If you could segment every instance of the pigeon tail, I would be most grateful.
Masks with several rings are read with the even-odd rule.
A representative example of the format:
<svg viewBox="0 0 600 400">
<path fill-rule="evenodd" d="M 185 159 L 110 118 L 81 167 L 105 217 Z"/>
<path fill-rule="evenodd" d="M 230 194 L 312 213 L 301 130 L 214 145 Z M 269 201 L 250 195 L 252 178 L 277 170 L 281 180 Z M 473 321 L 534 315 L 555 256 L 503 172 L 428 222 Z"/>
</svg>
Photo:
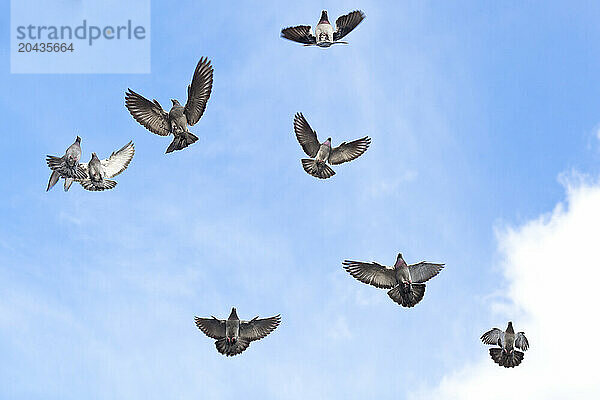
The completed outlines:
<svg viewBox="0 0 600 400">
<path fill-rule="evenodd" d="M 388 295 L 393 301 L 402 306 L 407 308 L 413 307 L 423 299 L 425 292 L 425 284 L 415 283 L 411 284 L 407 283 L 401 283 L 401 284 L 388 291 Z"/>
<path fill-rule="evenodd" d="M 93 182 L 89 179 L 87 179 L 80 181 L 80 182 L 84 189 L 88 190 L 89 191 L 103 191 L 108 189 L 112 189 L 117 185 L 116 181 L 104 179 L 100 182 Z"/>
<path fill-rule="evenodd" d="M 52 171 L 52 172 L 49 179 L 48 185 L 46 191 L 49 191 L 58 181 L 60 177 L 60 174 L 56 171 Z"/>
<path fill-rule="evenodd" d="M 170 153 L 176 150 L 181 150 L 196 142 L 199 138 L 190 132 L 186 132 L 181 136 L 175 136 L 172 142 L 167 149 L 165 153 Z"/>
<path fill-rule="evenodd" d="M 215 345 L 219 353 L 228 356 L 234 356 L 242 352 L 248 348 L 250 342 L 244 339 L 239 338 L 234 342 L 228 342 L 226 338 L 216 340 Z"/>
<path fill-rule="evenodd" d="M 318 162 L 312 159 L 301 159 L 302 165 L 304 170 L 309 174 L 317 178 L 322 179 L 326 179 L 336 174 L 325 162 Z"/>
<path fill-rule="evenodd" d="M 501 348 L 490 348 L 489 352 L 492 359 L 497 364 L 506 368 L 512 368 L 519 365 L 522 361 L 524 357 L 524 353 L 519 351 L 515 350 L 508 352 Z"/>
</svg>

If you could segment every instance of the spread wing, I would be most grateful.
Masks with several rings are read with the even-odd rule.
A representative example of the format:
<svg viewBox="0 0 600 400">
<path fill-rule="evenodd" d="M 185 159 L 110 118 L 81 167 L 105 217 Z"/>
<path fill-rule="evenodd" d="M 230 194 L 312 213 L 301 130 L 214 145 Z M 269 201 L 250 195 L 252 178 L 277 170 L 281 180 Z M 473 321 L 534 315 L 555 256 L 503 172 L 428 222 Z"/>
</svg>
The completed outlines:
<svg viewBox="0 0 600 400">
<path fill-rule="evenodd" d="M 210 318 L 203 318 L 195 317 L 195 322 L 197 326 L 203 333 L 209 337 L 217 340 L 225 338 L 225 320 L 219 320 L 213 316 Z"/>
<path fill-rule="evenodd" d="M 356 10 L 346 15 L 340 16 L 336 21 L 336 30 L 333 35 L 333 40 L 335 41 L 339 40 L 345 36 L 353 30 L 365 18 L 365 14 L 361 10 Z"/>
<path fill-rule="evenodd" d="M 316 44 L 316 39 L 312 32 L 311 27 L 304 25 L 299 25 L 301 26 L 290 27 L 282 29 L 281 33 L 281 37 L 300 43 L 307 45 Z"/>
<path fill-rule="evenodd" d="M 136 121 L 155 134 L 163 136 L 168 136 L 170 133 L 170 125 L 168 117 L 168 113 L 163 110 L 159 103 L 155 100 L 151 101 L 142 96 L 130 89 L 127 90 L 125 98 L 125 104 L 130 113 Z"/>
<path fill-rule="evenodd" d="M 290 26 L 289 28 L 285 28 L 281 30 L 281 37 L 296 42 L 304 44 L 316 44 L 317 40 L 313 34 L 310 26 L 306 25 L 299 25 L 297 26 Z"/>
<path fill-rule="evenodd" d="M 280 314 L 269 318 L 259 319 L 256 317 L 250 321 L 240 321 L 240 327 L 239 334 L 240 338 L 245 339 L 252 341 L 258 340 L 263 338 L 269 334 L 278 327 L 281 321 Z"/>
<path fill-rule="evenodd" d="M 193 76 L 191 84 L 188 87 L 188 98 L 184 110 L 189 126 L 196 124 L 203 114 L 212 90 L 213 78 L 213 69 L 209 60 L 205 57 L 202 57 L 198 63 Z"/>
<path fill-rule="evenodd" d="M 312 129 L 306 120 L 302 113 L 296 113 L 294 120 L 294 130 L 298 141 L 302 147 L 305 153 L 310 157 L 314 158 L 316 155 L 320 147 L 316 132 Z"/>
<path fill-rule="evenodd" d="M 368 263 L 346 260 L 342 264 L 344 265 L 344 269 L 348 272 L 355 278 L 361 282 L 375 286 L 375 287 L 388 289 L 394 287 L 398 284 L 395 275 L 394 269 L 379 264 L 374 262 Z"/>
<path fill-rule="evenodd" d="M 515 346 L 525 351 L 529 348 L 529 344 L 527 339 L 524 334 L 524 332 L 518 332 L 516 336 L 515 342 Z"/>
<path fill-rule="evenodd" d="M 493 329 L 483 334 L 481 337 L 482 342 L 489 345 L 500 345 L 500 343 L 503 339 L 504 335 L 503 331 L 497 328 L 493 328 Z"/>
<path fill-rule="evenodd" d="M 86 167 L 79 163 L 75 169 L 71 168 L 66 164 L 65 157 L 58 157 L 47 155 L 46 161 L 50 169 L 55 172 L 61 177 L 65 178 L 84 179 L 87 177 L 87 171 Z M 49 181 L 48 189 L 55 184 L 50 185 Z"/>
<path fill-rule="evenodd" d="M 425 262 L 424 261 L 419 263 L 415 264 L 409 266 L 410 275 L 413 282 L 418 283 L 423 283 L 436 276 L 443 268 L 445 264 L 437 264 Z"/>
<path fill-rule="evenodd" d="M 114 177 L 120 174 L 127 168 L 133 157 L 135 152 L 134 144 L 130 140 L 130 142 L 117 151 L 112 153 L 108 159 L 101 160 L 101 164 L 104 170 L 105 174 L 105 178 L 109 179 Z"/>
<path fill-rule="evenodd" d="M 372 140 L 367 136 L 348 143 L 344 142 L 339 146 L 332 149 L 329 158 L 329 164 L 335 165 L 350 161 L 355 159 L 363 154 L 368 148 Z"/>
</svg>

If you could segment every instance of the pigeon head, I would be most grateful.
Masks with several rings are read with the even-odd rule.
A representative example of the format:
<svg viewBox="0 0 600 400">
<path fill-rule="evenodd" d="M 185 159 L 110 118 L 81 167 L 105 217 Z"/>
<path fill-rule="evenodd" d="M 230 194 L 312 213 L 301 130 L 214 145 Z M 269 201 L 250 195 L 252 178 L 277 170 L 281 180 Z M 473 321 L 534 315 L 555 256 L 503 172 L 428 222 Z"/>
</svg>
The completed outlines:
<svg viewBox="0 0 600 400">
<path fill-rule="evenodd" d="M 81 137 L 77 136 L 76 138 L 76 142 L 79 143 L 81 142 Z"/>
<path fill-rule="evenodd" d="M 507 326 L 506 332 L 510 333 L 514 333 L 514 330 L 512 325 L 512 321 L 509 321 L 508 324 L 508 328 Z"/>
<path fill-rule="evenodd" d="M 181 104 L 177 101 L 179 100 L 174 99 L 171 99 L 172 105 L 174 106 L 179 105 Z"/>
<path fill-rule="evenodd" d="M 96 159 L 97 160 L 98 158 L 96 153 L 94 152 L 93 152 L 91 157 L 92 159 Z"/>
<path fill-rule="evenodd" d="M 319 24 L 322 23 L 329 23 L 328 19 L 328 15 L 326 10 L 322 10 L 321 18 L 320 19 Z"/>
<path fill-rule="evenodd" d="M 232 307 L 232 309 L 231 313 L 229 317 L 230 321 L 232 319 L 239 319 L 239 317 L 237 315 L 236 308 L 234 307 Z"/>
<path fill-rule="evenodd" d="M 398 253 L 396 261 L 394 265 L 394 267 L 404 267 L 407 265 L 403 258 L 403 257 L 402 253 Z"/>
<path fill-rule="evenodd" d="M 323 143 L 330 146 L 331 146 L 331 138 L 329 138 Z"/>
</svg>

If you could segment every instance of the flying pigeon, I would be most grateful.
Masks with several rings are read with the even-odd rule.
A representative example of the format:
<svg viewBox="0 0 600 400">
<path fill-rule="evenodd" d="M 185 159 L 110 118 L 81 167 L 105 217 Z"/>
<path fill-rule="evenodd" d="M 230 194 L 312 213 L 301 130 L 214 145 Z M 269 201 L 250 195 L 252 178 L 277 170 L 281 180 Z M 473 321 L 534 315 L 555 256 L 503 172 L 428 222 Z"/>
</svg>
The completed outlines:
<svg viewBox="0 0 600 400">
<path fill-rule="evenodd" d="M 92 153 L 91 160 L 87 163 L 81 164 L 86 176 L 82 179 L 76 179 L 87 191 L 101 191 L 114 188 L 118 183 L 110 179 L 120 174 L 127 168 L 133 157 L 135 152 L 134 144 L 131 141 L 118 151 L 112 153 L 108 159 L 101 160 L 97 157 L 96 153 Z M 65 190 L 68 190 L 73 181 L 68 179 L 65 183 Z"/>
<path fill-rule="evenodd" d="M 319 142 L 316 132 L 309 125 L 302 113 L 296 113 L 294 120 L 294 128 L 297 139 L 304 151 L 311 159 L 301 159 L 302 165 L 305 171 L 309 174 L 320 179 L 326 179 L 336 174 L 326 163 L 333 165 L 341 164 L 355 159 L 363 154 L 368 148 L 372 140 L 367 136 L 348 143 L 344 142 L 337 147 L 331 148 L 331 137 L 322 143 Z"/>
<path fill-rule="evenodd" d="M 198 63 L 193 76 L 192 81 L 187 90 L 188 94 L 187 102 L 184 107 L 175 99 L 171 99 L 172 107 L 168 113 L 163 109 L 157 100 L 150 101 L 144 97 L 130 89 L 125 94 L 125 105 L 135 120 L 153 133 L 163 136 L 174 135 L 174 139 L 165 152 L 170 153 L 174 151 L 183 149 L 199 139 L 188 130 L 188 126 L 194 126 L 203 115 L 212 90 L 213 76 L 213 69 L 208 59 L 203 56 Z"/>
<path fill-rule="evenodd" d="M 375 262 L 368 263 L 355 261 L 346 260 L 342 263 L 345 270 L 358 280 L 364 283 L 372 285 L 379 288 L 389 289 L 388 294 L 393 301 L 404 307 L 413 307 L 422 300 L 425 292 L 425 282 L 434 277 L 443 269 L 444 264 L 431 263 L 423 261 L 417 264 L 407 265 L 403 258 L 399 252 L 395 265 L 391 267 L 381 265 Z"/>
<path fill-rule="evenodd" d="M 515 349 L 518 348 L 525 351 L 529 348 L 529 344 L 524 332 L 515 333 L 511 322 L 509 322 L 506 331 L 495 328 L 483 334 L 480 338 L 484 344 L 501 346 L 489 349 L 490 356 L 494 362 L 506 368 L 512 368 L 519 365 L 522 361 L 524 357 L 524 353 Z"/>
<path fill-rule="evenodd" d="M 210 318 L 203 318 L 195 317 L 195 322 L 197 326 L 205 335 L 216 340 L 215 344 L 218 352 L 227 356 L 234 356 L 246 350 L 252 341 L 258 340 L 263 338 L 277 328 L 281 321 L 281 318 L 279 314 L 270 318 L 258 319 L 258 316 L 249 321 L 240 321 L 237 315 L 236 308 L 233 307 L 230 315 L 227 320 L 221 320 L 214 317 Z"/>
<path fill-rule="evenodd" d="M 67 191 L 67 179 L 81 179 L 85 177 L 85 172 L 80 165 L 81 151 L 81 138 L 77 135 L 75 142 L 67 148 L 64 156 L 59 157 L 48 155 L 46 159 L 47 164 L 52 171 L 46 191 L 48 191 L 57 183 L 60 178 L 65 178 L 65 191 Z"/>
<path fill-rule="evenodd" d="M 364 13 L 359 10 L 353 11 L 346 15 L 340 16 L 336 21 L 336 30 L 334 31 L 328 19 L 327 11 L 323 10 L 319 21 L 315 29 L 315 34 L 312 33 L 311 27 L 307 25 L 303 25 L 282 29 L 281 33 L 281 37 L 303 44 L 305 46 L 310 46 L 315 45 L 323 48 L 327 48 L 334 44 L 349 44 L 340 40 L 353 30 L 365 17 Z"/>
</svg>

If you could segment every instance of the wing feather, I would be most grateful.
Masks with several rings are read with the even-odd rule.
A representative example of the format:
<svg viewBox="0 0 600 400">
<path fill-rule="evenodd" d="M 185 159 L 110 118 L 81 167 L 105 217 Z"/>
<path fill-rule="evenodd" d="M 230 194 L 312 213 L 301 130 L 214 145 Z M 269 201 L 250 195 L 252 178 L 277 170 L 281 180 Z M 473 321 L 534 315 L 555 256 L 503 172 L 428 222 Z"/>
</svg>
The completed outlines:
<svg viewBox="0 0 600 400">
<path fill-rule="evenodd" d="M 320 147 L 316 132 L 312 129 L 305 118 L 302 113 L 296 113 L 294 120 L 294 130 L 298 141 L 302 147 L 305 153 L 310 157 L 314 158 L 316 155 Z"/>
<path fill-rule="evenodd" d="M 355 159 L 363 154 L 368 148 L 372 140 L 367 136 L 348 143 L 344 142 L 339 146 L 332 149 L 329 158 L 329 164 L 335 165 L 350 161 Z"/>
<path fill-rule="evenodd" d="M 112 153 L 108 159 L 101 160 L 101 164 L 104 170 L 105 178 L 109 179 L 114 177 L 120 174 L 127 168 L 133 157 L 135 152 L 134 144 L 130 141 L 130 142 L 117 151 Z"/>
<path fill-rule="evenodd" d="M 312 32 L 311 27 L 306 25 L 302 25 L 298 26 L 290 27 L 282 29 L 281 33 L 281 37 L 300 43 L 307 45 L 316 44 L 316 39 Z"/>
<path fill-rule="evenodd" d="M 361 282 L 375 286 L 375 287 L 389 289 L 395 287 L 398 283 L 396 279 L 394 268 L 387 267 L 374 262 L 368 263 L 346 260 L 342 263 L 345 270 L 348 272 L 355 278 Z"/>
<path fill-rule="evenodd" d="M 204 56 L 199 61 L 195 70 L 191 83 L 188 87 L 188 98 L 184 110 L 189 126 L 196 124 L 204 113 L 207 102 L 211 94 L 213 81 L 213 69 L 210 60 Z"/>
<path fill-rule="evenodd" d="M 422 262 L 415 264 L 409 266 L 410 275 L 413 282 L 418 283 L 423 283 L 436 276 L 444 268 L 444 264 L 439 264 L 422 261 Z"/>
<path fill-rule="evenodd" d="M 258 340 L 263 338 L 269 334 L 278 327 L 281 321 L 280 314 L 269 318 L 259 319 L 256 317 L 250 321 L 240 321 L 240 327 L 239 334 L 240 338 L 252 341 Z"/>
<path fill-rule="evenodd" d="M 336 41 L 341 39 L 355 29 L 358 24 L 364 20 L 365 15 L 361 10 L 357 10 L 349 13 L 349 14 L 341 16 L 336 20 L 336 30 L 333 35 L 333 40 Z"/>
<path fill-rule="evenodd" d="M 501 330 L 497 328 L 493 328 L 493 329 L 489 331 L 484 333 L 480 338 L 484 344 L 493 345 L 500 345 L 501 342 L 504 336 L 504 331 Z"/>
<path fill-rule="evenodd" d="M 155 100 L 151 101 L 142 96 L 130 89 L 127 90 L 125 98 L 125 104 L 130 113 L 137 122 L 155 134 L 163 136 L 167 136 L 171 133 L 168 113 L 163 110 L 159 103 Z"/>
<path fill-rule="evenodd" d="M 518 332 L 516 336 L 515 342 L 515 346 L 518 348 L 522 349 L 524 351 L 528 350 L 529 346 L 528 340 L 525 336 L 524 332 Z"/>
<path fill-rule="evenodd" d="M 197 326 L 203 333 L 209 337 L 217 340 L 225 338 L 225 320 L 219 320 L 213 316 L 210 318 L 203 318 L 195 317 L 195 322 Z"/>
</svg>

